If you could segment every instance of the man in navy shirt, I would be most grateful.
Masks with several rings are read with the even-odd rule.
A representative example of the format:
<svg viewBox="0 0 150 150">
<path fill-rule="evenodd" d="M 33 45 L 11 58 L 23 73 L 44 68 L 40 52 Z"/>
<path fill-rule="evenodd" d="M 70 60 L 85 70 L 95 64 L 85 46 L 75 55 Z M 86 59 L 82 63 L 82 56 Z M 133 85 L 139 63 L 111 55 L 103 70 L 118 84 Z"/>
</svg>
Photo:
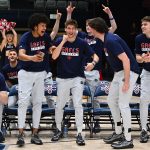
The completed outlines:
<svg viewBox="0 0 150 150">
<path fill-rule="evenodd" d="M 140 135 L 140 142 L 145 143 L 147 142 L 149 137 L 147 131 L 147 124 L 148 112 L 148 108 L 150 101 L 150 86 L 149 88 L 150 82 L 150 16 L 144 16 L 146 17 L 142 18 L 141 23 L 142 34 L 137 35 L 135 39 L 135 50 L 137 62 L 142 64 L 143 65 L 143 69 L 140 78 L 141 76 L 141 85 L 140 108 L 140 116 L 142 131 Z"/>
<path fill-rule="evenodd" d="M 43 144 L 37 133 L 38 133 L 38 129 L 41 116 L 42 101 L 44 98 L 44 79 L 46 76 L 46 72 L 50 70 L 48 65 L 49 59 L 49 54 L 50 50 L 51 42 L 50 36 L 46 33 L 45 33 L 49 20 L 44 14 L 38 14 L 38 13 L 32 15 L 29 20 L 29 28 L 32 30 L 23 34 L 20 40 L 19 47 L 19 58 L 21 61 L 21 69 L 18 73 L 18 88 L 19 92 L 18 109 L 18 122 L 19 132 L 17 144 L 19 146 L 24 146 L 25 142 L 24 143 L 23 130 L 25 123 L 26 111 L 30 101 L 30 97 L 32 97 L 33 111 L 32 116 L 33 124 L 33 128 L 31 140 L 31 143 L 39 145 Z"/>
<path fill-rule="evenodd" d="M 129 105 L 130 100 L 132 96 L 133 89 L 137 79 L 139 71 L 139 68 L 137 63 L 131 51 L 123 39 L 122 39 L 117 35 L 109 33 L 108 32 L 108 28 L 105 21 L 102 18 L 98 17 L 100 18 L 95 18 L 90 20 L 89 23 L 90 29 L 92 33 L 95 37 L 100 39 L 103 43 L 104 51 L 108 61 L 115 72 L 113 80 L 110 87 L 108 98 L 107 98 L 110 109 L 114 120 L 115 126 L 115 132 L 109 137 L 103 140 L 107 143 L 112 143 L 112 148 L 132 148 L 134 147 L 133 142 L 131 138 L 131 113 Z M 123 121 L 124 133 L 125 138 L 120 142 L 116 143 L 112 142 L 119 140 L 123 137 L 121 123 L 121 118 L 120 113 L 121 113 Z"/>
<path fill-rule="evenodd" d="M 84 139 L 82 137 L 83 116 L 82 99 L 85 77 L 84 73 L 84 69 L 88 71 L 92 70 L 98 61 L 99 59 L 97 55 L 96 55 L 94 51 L 92 51 L 88 44 L 83 40 L 76 36 L 77 26 L 77 22 L 74 20 L 70 20 L 66 21 L 65 26 L 66 35 L 62 35 L 64 36 L 56 41 L 56 49 L 53 51 L 52 56 L 53 59 L 57 59 L 57 79 L 56 77 L 57 85 L 57 92 L 58 98 L 56 102 L 55 119 L 57 127 L 56 131 L 52 139 L 50 140 L 54 141 L 58 141 L 63 135 L 61 129 L 61 125 L 63 117 L 63 109 L 70 96 L 70 92 L 71 90 L 74 105 L 75 109 L 75 117 L 77 128 L 77 136 L 76 143 L 79 145 L 85 145 Z M 89 63 L 85 66 L 85 58 L 87 57 L 92 57 L 93 61 Z"/>
<path fill-rule="evenodd" d="M 6 86 L 4 77 L 0 72 L 0 143 L 1 143 L 5 141 L 5 139 L 1 130 L 2 119 L 3 107 L 4 104 L 7 104 L 8 98 Z"/>
<path fill-rule="evenodd" d="M 104 54 L 102 48 L 103 50 L 103 45 L 101 41 L 93 36 L 90 31 L 89 28 L 88 23 L 89 19 L 87 19 L 86 22 L 86 32 L 82 32 L 78 31 L 77 34 L 77 36 L 85 40 L 91 48 L 92 48 L 99 58 L 99 61 L 91 71 L 84 71 L 86 79 L 86 83 L 90 88 L 91 94 L 93 99 L 95 90 L 99 83 L 99 79 L 102 79 L 102 59 Z M 109 7 L 106 7 L 103 5 L 102 4 L 103 10 L 108 16 L 110 21 L 111 27 L 109 28 L 109 32 L 114 33 L 117 28 L 117 26 L 115 20 Z M 66 7 L 67 13 L 67 19 L 71 19 L 73 11 L 74 11 L 75 7 L 73 7 L 71 1 L 67 8 Z M 99 120 L 99 116 L 96 116 L 94 117 L 96 121 L 94 127 L 94 132 L 99 132 L 100 130 Z M 100 108 L 99 101 L 97 98 L 94 98 L 93 101 L 93 107 L 96 108 Z M 70 100 L 69 107 L 73 107 L 72 100 Z M 87 58 L 86 62 L 90 62 L 91 60 L 91 58 Z M 90 97 L 89 101 L 89 103 L 91 99 Z"/>
<path fill-rule="evenodd" d="M 15 49 L 11 49 L 10 51 L 9 49 L 8 57 L 9 63 L 5 65 L 2 69 L 2 72 L 5 78 L 6 84 L 7 82 L 7 86 L 9 89 L 9 91 L 13 90 L 17 85 L 18 87 L 18 73 L 20 69 L 20 63 L 18 61 L 18 55 L 16 50 Z M 8 103 L 8 107 L 14 106 L 16 103 L 18 99 L 18 96 L 16 95 L 12 95 L 14 96 L 9 96 Z"/>
</svg>

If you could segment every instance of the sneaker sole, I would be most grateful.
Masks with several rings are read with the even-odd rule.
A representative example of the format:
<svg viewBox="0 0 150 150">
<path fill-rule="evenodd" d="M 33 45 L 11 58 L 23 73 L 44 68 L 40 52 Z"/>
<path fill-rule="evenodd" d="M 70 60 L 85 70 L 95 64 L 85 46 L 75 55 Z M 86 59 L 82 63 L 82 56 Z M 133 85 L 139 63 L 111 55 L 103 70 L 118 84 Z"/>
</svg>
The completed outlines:
<svg viewBox="0 0 150 150">
<path fill-rule="evenodd" d="M 111 146 L 115 149 L 125 149 L 134 148 L 134 145 L 129 145 L 131 146 L 121 147 L 115 147 Z"/>
<path fill-rule="evenodd" d="M 77 145 L 81 146 L 85 146 L 85 143 L 78 143 L 76 140 Z"/>
<path fill-rule="evenodd" d="M 36 143 L 36 142 L 31 140 L 31 144 L 42 145 L 44 144 L 42 143 Z"/>
<path fill-rule="evenodd" d="M 18 147 L 22 147 L 26 144 L 24 143 L 20 144 L 18 143 L 17 142 Z"/>
</svg>

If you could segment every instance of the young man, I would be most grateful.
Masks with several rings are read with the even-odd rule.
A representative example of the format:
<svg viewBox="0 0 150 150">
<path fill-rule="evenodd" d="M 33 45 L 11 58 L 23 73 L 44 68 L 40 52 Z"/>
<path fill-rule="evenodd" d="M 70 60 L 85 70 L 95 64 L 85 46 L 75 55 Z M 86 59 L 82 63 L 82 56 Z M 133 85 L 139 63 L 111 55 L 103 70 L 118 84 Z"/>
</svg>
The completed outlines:
<svg viewBox="0 0 150 150">
<path fill-rule="evenodd" d="M 19 47 L 19 58 L 21 61 L 21 69 L 18 73 L 18 88 L 19 92 L 18 109 L 18 122 L 19 132 L 17 144 L 19 146 L 24 146 L 23 129 L 25 125 L 25 122 L 26 112 L 30 99 L 30 97 L 32 97 L 33 111 L 32 116 L 33 124 L 33 128 L 31 140 L 31 143 L 40 145 L 43 144 L 37 133 L 38 133 L 38 129 L 41 116 L 41 111 L 42 101 L 44 98 L 44 79 L 46 75 L 46 71 L 49 71 L 49 65 L 48 67 L 49 57 L 48 53 L 50 52 L 51 41 L 50 36 L 46 33 L 45 33 L 49 20 L 44 14 L 38 14 L 38 13 L 32 15 L 29 20 L 29 28 L 32 30 L 23 34 L 20 40 Z"/>
<path fill-rule="evenodd" d="M 94 94 L 95 90 L 99 83 L 99 81 L 102 77 L 102 59 L 103 53 L 102 49 L 103 45 L 100 41 L 100 40 L 95 38 L 91 33 L 89 29 L 88 22 L 89 21 L 87 18 L 86 23 L 86 32 L 82 32 L 78 31 L 77 34 L 77 36 L 85 40 L 88 44 L 93 50 L 96 53 L 100 60 L 99 61 L 91 71 L 84 71 L 86 79 L 86 83 L 90 88 L 91 93 L 93 100 L 93 107 L 96 108 L 100 108 L 99 101 L 97 98 L 94 98 Z M 109 28 L 109 32 L 114 33 L 117 28 L 117 26 L 115 20 L 109 7 L 103 6 L 102 4 L 103 10 L 108 16 L 110 21 L 111 27 Z M 75 7 L 73 7 L 71 1 L 67 8 L 66 7 L 67 13 L 67 19 L 71 19 L 73 11 L 74 11 Z M 96 121 L 94 127 L 95 131 L 93 132 L 99 132 L 100 130 L 99 120 L 99 116 L 97 116 L 95 117 Z M 72 107 L 72 101 L 70 101 L 69 106 Z M 88 59 L 85 61 L 90 62 L 91 61 L 91 57 L 90 59 Z M 90 99 L 91 101 L 91 98 Z"/>
<path fill-rule="evenodd" d="M 66 35 L 63 35 L 63 38 L 59 38 L 56 42 L 56 49 L 53 51 L 52 56 L 53 59 L 57 59 L 57 79 L 56 77 L 57 85 L 57 92 L 58 98 L 56 102 L 55 119 L 57 127 L 57 128 L 56 132 L 51 140 L 54 141 L 58 141 L 63 135 L 61 129 L 61 125 L 63 117 L 63 109 L 70 96 L 70 92 L 71 90 L 74 105 L 75 109 L 75 117 L 77 128 L 77 137 L 76 141 L 78 145 L 85 145 L 85 143 L 82 137 L 83 117 L 82 99 L 84 84 L 85 78 L 84 73 L 84 69 L 88 71 L 92 70 L 95 65 L 98 61 L 99 59 L 97 55 L 90 48 L 86 42 L 76 36 L 77 28 L 77 22 L 74 20 L 70 20 L 66 21 L 65 26 Z M 84 66 L 85 62 L 84 62 L 86 57 L 92 57 L 93 61 L 87 64 L 87 66 Z"/>
<path fill-rule="evenodd" d="M 4 136 L 1 130 L 2 119 L 3 111 L 3 105 L 6 104 L 7 104 L 8 98 L 6 86 L 4 77 L 0 72 L 0 143 L 4 142 L 5 140 Z"/>
<path fill-rule="evenodd" d="M 131 113 L 129 105 L 130 100 L 132 96 L 133 89 L 137 79 L 139 71 L 139 68 L 137 63 L 131 51 L 123 39 L 122 39 L 117 35 L 109 33 L 108 32 L 108 28 L 105 21 L 102 18 L 98 17 L 100 18 L 95 18 L 90 20 L 89 23 L 91 33 L 97 38 L 99 38 L 103 43 L 104 51 L 108 61 L 115 72 L 113 80 L 110 87 L 108 98 L 107 98 L 110 109 L 114 120 L 115 126 L 115 132 L 109 137 L 103 140 L 107 143 L 112 143 L 112 147 L 120 149 L 121 148 L 132 148 L 134 147 L 133 142 L 131 138 Z M 113 143 L 115 141 L 119 140 L 123 137 L 121 123 L 121 116 L 122 116 L 123 121 L 124 133 L 125 137 L 122 141 L 117 143 Z"/>
<path fill-rule="evenodd" d="M 7 84 L 7 87 L 9 88 L 10 92 L 11 90 L 14 86 L 18 85 L 18 73 L 20 69 L 20 67 L 21 67 L 19 62 L 18 61 L 18 55 L 16 50 L 14 49 L 10 49 L 12 50 L 9 50 L 8 58 L 9 62 L 9 64 L 7 64 L 2 68 L 2 72 L 5 78 L 5 80 Z M 15 105 L 18 99 L 18 98 L 17 94 L 16 96 L 9 96 L 8 103 L 8 107 L 11 107 Z"/>
<path fill-rule="evenodd" d="M 135 48 L 136 58 L 137 62 L 142 64 L 143 68 L 140 78 L 141 76 L 141 85 L 140 108 L 140 116 L 142 131 L 140 135 L 140 142 L 145 143 L 147 142 L 149 137 L 147 131 L 147 124 L 148 112 L 148 108 L 150 101 L 150 87 L 149 89 L 150 81 L 150 45 L 150 16 L 144 16 L 146 17 L 142 18 L 141 23 L 142 34 L 139 34 L 135 39 Z"/>
</svg>

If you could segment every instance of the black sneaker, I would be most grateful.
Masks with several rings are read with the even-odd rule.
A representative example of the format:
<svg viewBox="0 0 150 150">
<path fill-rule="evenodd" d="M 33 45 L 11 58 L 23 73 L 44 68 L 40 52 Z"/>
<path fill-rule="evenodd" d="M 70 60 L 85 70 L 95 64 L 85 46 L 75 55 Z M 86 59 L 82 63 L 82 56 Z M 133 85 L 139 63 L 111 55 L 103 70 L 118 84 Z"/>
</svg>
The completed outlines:
<svg viewBox="0 0 150 150">
<path fill-rule="evenodd" d="M 93 132 L 95 133 L 99 133 L 100 131 L 100 126 L 98 121 L 96 121 L 94 125 Z"/>
<path fill-rule="evenodd" d="M 83 138 L 82 137 L 81 133 L 80 133 L 77 135 L 76 142 L 79 146 L 84 146 L 85 144 L 85 142 Z"/>
<path fill-rule="evenodd" d="M 57 141 L 61 138 L 63 137 L 63 133 L 57 128 L 51 140 L 52 141 Z"/>
<path fill-rule="evenodd" d="M 108 137 L 102 140 L 106 143 L 109 144 L 111 144 L 116 141 L 121 141 L 124 137 L 123 133 L 119 134 L 116 134 L 116 132 L 112 132 L 114 133 Z"/>
<path fill-rule="evenodd" d="M 149 138 L 149 137 L 146 131 L 143 129 L 140 135 L 140 142 L 143 143 L 147 143 L 147 142 Z"/>
<path fill-rule="evenodd" d="M 40 139 L 37 133 L 35 134 L 33 134 L 31 138 L 31 142 L 32 144 L 41 145 L 43 144 L 42 140 Z"/>
<path fill-rule="evenodd" d="M 120 149 L 133 148 L 134 147 L 133 142 L 133 140 L 129 141 L 128 141 L 125 139 L 120 142 L 111 144 L 112 147 L 116 149 Z"/>
<path fill-rule="evenodd" d="M 0 131 L 0 143 L 2 143 L 6 140 L 5 139 L 4 135 L 2 131 Z"/>
<path fill-rule="evenodd" d="M 23 134 L 19 134 L 18 137 L 17 145 L 20 147 L 24 146 L 25 144 L 24 139 L 24 135 Z"/>
</svg>

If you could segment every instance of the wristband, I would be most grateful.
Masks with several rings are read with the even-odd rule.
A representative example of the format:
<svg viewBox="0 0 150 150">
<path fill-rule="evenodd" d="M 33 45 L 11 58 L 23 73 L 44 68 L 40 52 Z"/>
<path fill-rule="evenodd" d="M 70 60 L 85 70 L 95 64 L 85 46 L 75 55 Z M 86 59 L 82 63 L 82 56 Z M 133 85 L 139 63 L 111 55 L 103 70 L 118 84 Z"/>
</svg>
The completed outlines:
<svg viewBox="0 0 150 150">
<path fill-rule="evenodd" d="M 109 20 L 114 20 L 113 16 L 112 18 L 109 18 Z"/>
</svg>

